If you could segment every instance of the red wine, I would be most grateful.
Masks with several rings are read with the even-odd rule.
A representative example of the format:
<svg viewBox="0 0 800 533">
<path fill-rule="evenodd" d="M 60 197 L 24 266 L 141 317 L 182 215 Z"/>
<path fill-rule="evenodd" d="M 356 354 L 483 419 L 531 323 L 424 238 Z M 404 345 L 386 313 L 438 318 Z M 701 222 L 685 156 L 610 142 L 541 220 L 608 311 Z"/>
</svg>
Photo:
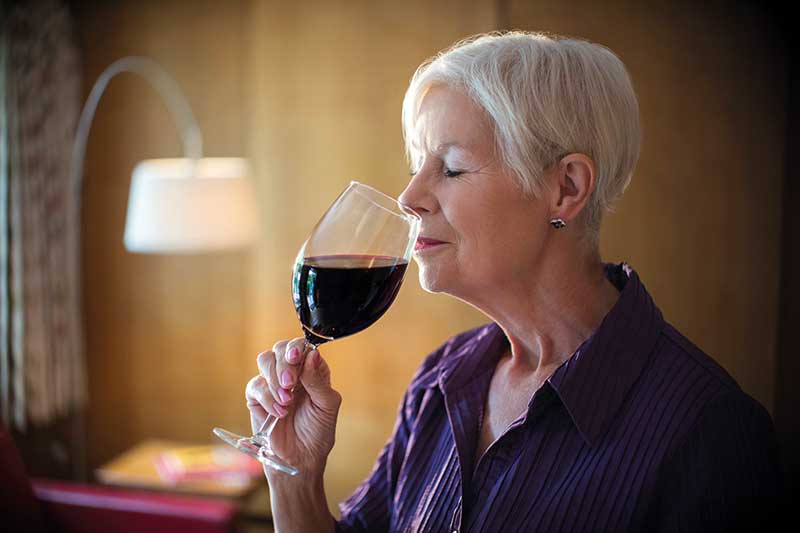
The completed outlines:
<svg viewBox="0 0 800 533">
<path fill-rule="evenodd" d="M 392 303 L 398 292 L 408 263 L 400 258 L 381 256 L 351 255 L 331 255 L 306 258 L 295 266 L 292 285 L 294 303 L 308 342 L 315 345 L 356 333 L 368 327 L 381 317 Z"/>
</svg>

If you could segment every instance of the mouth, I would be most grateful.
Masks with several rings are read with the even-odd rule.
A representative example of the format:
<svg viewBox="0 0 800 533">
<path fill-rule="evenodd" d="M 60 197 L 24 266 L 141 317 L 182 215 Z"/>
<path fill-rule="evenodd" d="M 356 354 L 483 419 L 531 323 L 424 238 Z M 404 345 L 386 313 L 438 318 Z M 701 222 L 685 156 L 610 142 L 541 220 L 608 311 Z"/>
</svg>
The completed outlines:
<svg viewBox="0 0 800 533">
<path fill-rule="evenodd" d="M 425 237 L 419 236 L 415 244 L 414 251 L 417 252 L 424 250 L 430 249 L 448 243 L 436 239 Z"/>
</svg>

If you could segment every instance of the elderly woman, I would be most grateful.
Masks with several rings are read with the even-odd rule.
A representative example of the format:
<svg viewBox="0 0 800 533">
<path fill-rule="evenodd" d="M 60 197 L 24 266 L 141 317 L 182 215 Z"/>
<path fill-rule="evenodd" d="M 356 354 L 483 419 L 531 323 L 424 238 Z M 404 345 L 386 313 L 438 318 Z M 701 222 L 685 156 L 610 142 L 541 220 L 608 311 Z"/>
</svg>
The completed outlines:
<svg viewBox="0 0 800 533">
<path fill-rule="evenodd" d="M 425 359 L 406 391 L 393 433 L 368 478 L 342 506 L 338 523 L 328 510 L 322 482 L 326 459 L 333 446 L 340 395 L 331 387 L 328 367 L 317 350 L 303 355 L 303 339 L 281 342 L 257 357 L 260 373 L 246 387 L 254 429 L 269 412 L 284 418 L 272 436 L 275 452 L 301 468 L 301 476 L 292 477 L 267 469 L 276 529 L 284 531 L 731 531 L 752 519 L 769 520 L 765 505 L 778 495 L 779 473 L 771 418 L 722 368 L 666 322 L 634 270 L 626 264 L 603 264 L 598 251 L 599 224 L 629 184 L 641 148 L 637 100 L 624 65 L 608 48 L 583 41 L 516 32 L 480 36 L 460 43 L 419 67 L 406 94 L 401 115 L 413 176 L 398 201 L 421 216 L 421 234 L 414 254 L 424 289 L 453 296 L 484 312 L 491 323 L 451 338 Z"/>
</svg>

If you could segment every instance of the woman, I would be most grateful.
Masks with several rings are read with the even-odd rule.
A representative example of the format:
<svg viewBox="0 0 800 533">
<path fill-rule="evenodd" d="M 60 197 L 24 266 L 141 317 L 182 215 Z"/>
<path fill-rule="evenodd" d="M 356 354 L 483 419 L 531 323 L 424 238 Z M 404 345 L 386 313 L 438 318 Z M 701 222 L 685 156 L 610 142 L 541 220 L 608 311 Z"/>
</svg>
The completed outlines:
<svg viewBox="0 0 800 533">
<path fill-rule="evenodd" d="M 392 436 L 369 477 L 343 505 L 341 521 L 335 522 L 326 505 L 322 479 L 327 456 L 332 448 L 340 397 L 331 387 L 328 366 L 316 350 L 304 357 L 302 339 L 281 342 L 257 357 L 260 373 L 246 387 L 253 428 L 257 429 L 268 412 L 285 418 L 272 435 L 275 452 L 301 468 L 300 477 L 290 477 L 267 469 L 276 528 L 289 531 L 731 531 L 765 509 L 764 504 L 777 496 L 779 478 L 771 418 L 726 372 L 665 322 L 635 272 L 625 264 L 602 264 L 598 250 L 599 222 L 624 192 L 637 162 L 640 144 L 638 105 L 625 67 L 609 49 L 588 42 L 518 32 L 481 36 L 462 42 L 420 67 L 413 78 L 403 103 L 403 127 L 414 176 L 398 200 L 423 219 L 415 257 L 425 290 L 451 295 L 483 311 L 492 322 L 452 338 L 425 360 L 406 392 Z"/>
</svg>

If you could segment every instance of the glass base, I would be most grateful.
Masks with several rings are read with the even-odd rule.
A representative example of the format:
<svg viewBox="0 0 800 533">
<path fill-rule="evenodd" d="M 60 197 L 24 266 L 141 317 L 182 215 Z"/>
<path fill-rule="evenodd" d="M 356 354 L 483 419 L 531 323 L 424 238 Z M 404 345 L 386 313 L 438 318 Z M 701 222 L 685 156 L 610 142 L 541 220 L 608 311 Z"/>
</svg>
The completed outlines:
<svg viewBox="0 0 800 533">
<path fill-rule="evenodd" d="M 285 463 L 282 459 L 272 452 L 267 439 L 257 435 L 250 437 L 241 436 L 218 427 L 213 429 L 213 433 L 222 440 L 228 444 L 258 460 L 263 464 L 292 476 L 299 474 L 299 470 L 292 466 Z"/>
</svg>

